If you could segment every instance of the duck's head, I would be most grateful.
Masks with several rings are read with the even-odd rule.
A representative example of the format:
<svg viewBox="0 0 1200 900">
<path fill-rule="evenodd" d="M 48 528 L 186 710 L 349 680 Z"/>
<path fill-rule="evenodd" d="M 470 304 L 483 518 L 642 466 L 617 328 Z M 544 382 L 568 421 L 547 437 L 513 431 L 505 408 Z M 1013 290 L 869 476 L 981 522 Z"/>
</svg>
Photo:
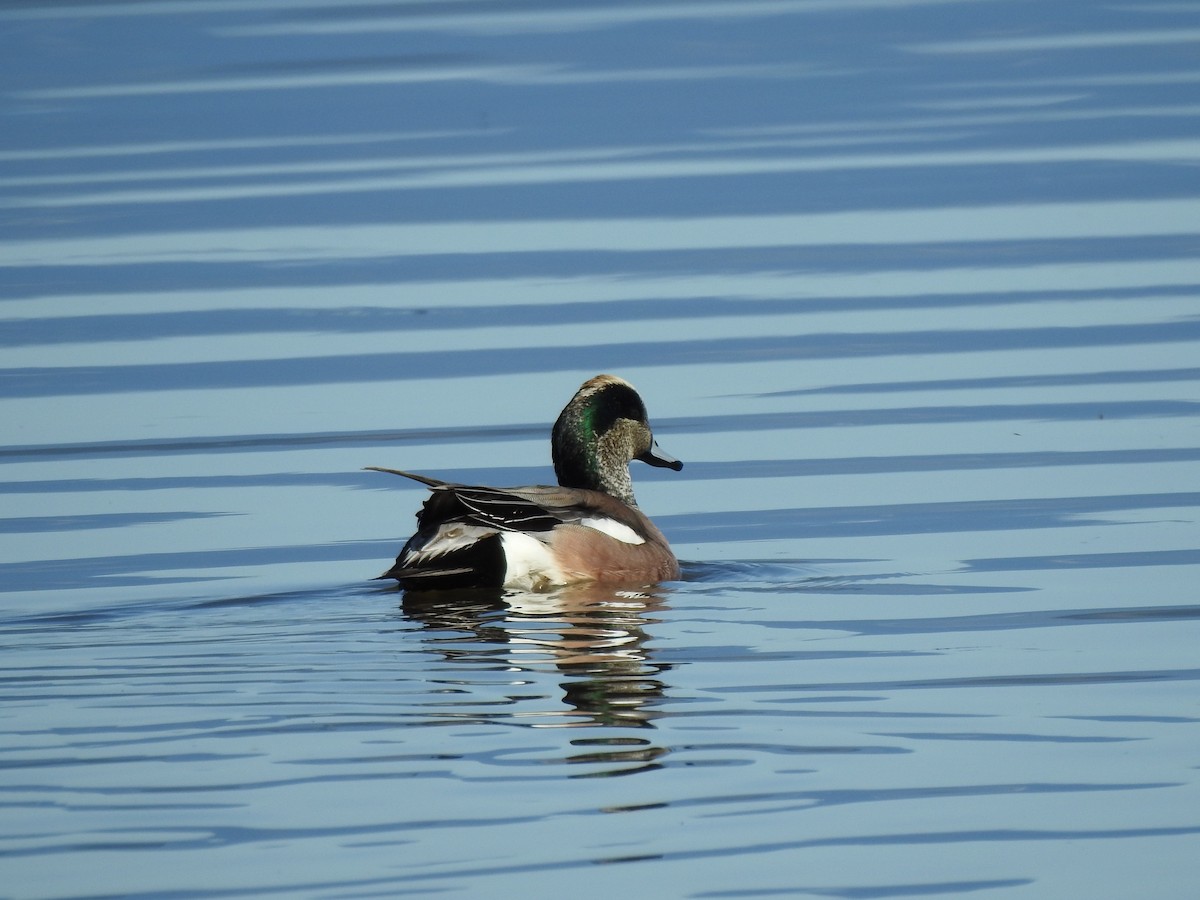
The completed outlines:
<svg viewBox="0 0 1200 900">
<path fill-rule="evenodd" d="M 561 486 L 602 491 L 636 507 L 628 465 L 631 460 L 638 459 L 651 465 L 680 470 L 683 464 L 658 448 L 649 425 L 644 403 L 632 385 L 617 376 L 597 375 L 584 383 L 558 417 L 552 432 L 552 454 L 556 475 Z"/>
</svg>

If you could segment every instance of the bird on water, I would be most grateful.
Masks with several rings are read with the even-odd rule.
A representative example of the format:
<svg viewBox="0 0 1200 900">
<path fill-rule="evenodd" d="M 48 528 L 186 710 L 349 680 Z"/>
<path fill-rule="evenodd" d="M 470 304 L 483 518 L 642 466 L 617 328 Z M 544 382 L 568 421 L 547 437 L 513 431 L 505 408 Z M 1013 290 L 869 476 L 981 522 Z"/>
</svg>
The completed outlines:
<svg viewBox="0 0 1200 900">
<path fill-rule="evenodd" d="M 406 591 L 494 587 L 540 591 L 578 582 L 646 584 L 679 578 L 679 564 L 664 535 L 636 505 L 629 468 L 632 459 L 679 471 L 684 464 L 659 449 L 651 430 L 643 400 L 631 384 L 618 376 L 601 374 L 586 381 L 567 404 L 552 428 L 551 449 L 558 485 L 502 488 L 459 484 L 405 471 L 371 466 L 371 470 L 400 475 L 426 485 L 432 491 L 417 515 L 417 529 L 381 579 L 396 579 Z"/>
</svg>

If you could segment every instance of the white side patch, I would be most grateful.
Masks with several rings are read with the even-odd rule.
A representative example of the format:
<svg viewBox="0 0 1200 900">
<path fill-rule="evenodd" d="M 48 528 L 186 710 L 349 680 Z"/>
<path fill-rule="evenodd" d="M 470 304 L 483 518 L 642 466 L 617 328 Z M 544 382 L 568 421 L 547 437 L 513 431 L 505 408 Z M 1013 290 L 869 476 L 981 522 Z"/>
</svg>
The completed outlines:
<svg viewBox="0 0 1200 900">
<path fill-rule="evenodd" d="M 631 528 L 613 519 L 605 517 L 582 518 L 578 524 L 601 532 L 624 543 L 636 545 L 645 543 L 644 539 Z"/>
<path fill-rule="evenodd" d="M 550 586 L 564 584 L 567 578 L 554 561 L 547 545 L 541 541 L 524 533 L 507 531 L 499 533 L 507 565 L 503 586 L 528 590 L 543 590 Z"/>
</svg>

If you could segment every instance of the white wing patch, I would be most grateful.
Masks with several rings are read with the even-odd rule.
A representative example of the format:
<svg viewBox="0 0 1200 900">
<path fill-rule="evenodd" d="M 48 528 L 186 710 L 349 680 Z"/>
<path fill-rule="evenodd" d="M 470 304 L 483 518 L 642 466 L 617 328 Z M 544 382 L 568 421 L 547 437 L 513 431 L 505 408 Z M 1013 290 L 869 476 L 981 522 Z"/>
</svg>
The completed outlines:
<svg viewBox="0 0 1200 900">
<path fill-rule="evenodd" d="M 578 524 L 601 532 L 623 543 L 635 545 L 645 543 L 644 539 L 631 528 L 613 519 L 605 517 L 588 517 L 580 520 Z"/>
</svg>

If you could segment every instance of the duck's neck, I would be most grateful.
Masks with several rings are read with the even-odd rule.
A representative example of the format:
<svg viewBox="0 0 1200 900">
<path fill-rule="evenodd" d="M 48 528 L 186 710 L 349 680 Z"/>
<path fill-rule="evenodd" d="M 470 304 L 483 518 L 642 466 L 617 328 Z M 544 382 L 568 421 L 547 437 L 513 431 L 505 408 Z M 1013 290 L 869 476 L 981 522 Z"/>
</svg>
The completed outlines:
<svg viewBox="0 0 1200 900">
<path fill-rule="evenodd" d="M 613 467 L 606 469 L 602 465 L 599 478 L 600 490 L 620 500 L 631 507 L 638 507 L 633 491 L 631 475 L 627 464 L 622 462 Z"/>
<path fill-rule="evenodd" d="M 560 486 L 601 491 L 633 507 L 637 506 L 628 465 L 628 455 L 623 444 L 611 431 L 594 443 L 563 438 L 555 443 L 554 464 L 556 474 Z"/>
</svg>

